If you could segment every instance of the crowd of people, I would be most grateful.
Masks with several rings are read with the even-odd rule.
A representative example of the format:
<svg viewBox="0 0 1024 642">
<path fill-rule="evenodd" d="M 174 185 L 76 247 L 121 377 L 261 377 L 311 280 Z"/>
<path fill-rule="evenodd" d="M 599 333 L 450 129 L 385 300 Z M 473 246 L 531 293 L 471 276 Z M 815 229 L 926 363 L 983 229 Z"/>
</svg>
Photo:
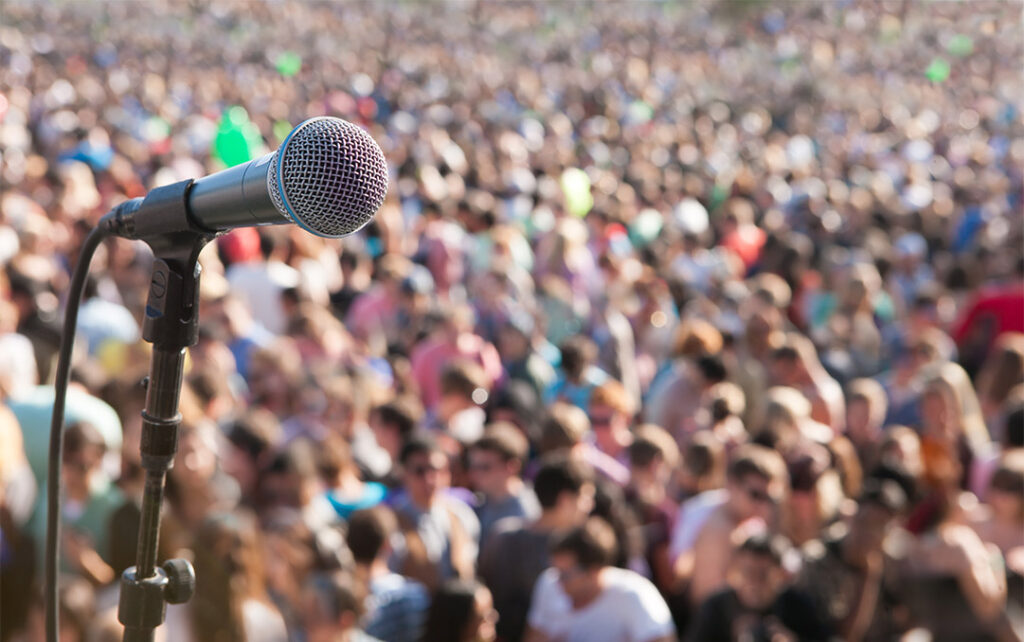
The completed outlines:
<svg viewBox="0 0 1024 642">
<path fill-rule="evenodd" d="M 179 444 L 163 511 L 158 556 L 191 559 L 198 579 L 191 602 L 170 606 L 159 639 L 169 642 L 519 641 L 540 642 L 648 642 L 670 640 L 1018 640 L 1024 631 L 1024 114 L 1021 2 L 632 3 L 172 2 L 61 3 L 6 0 L 0 35 L 0 641 L 43 640 L 42 574 L 47 456 L 55 361 L 71 271 L 86 234 L 110 207 L 160 185 L 197 177 L 276 148 L 290 129 L 310 116 L 335 115 L 363 126 L 383 148 L 391 173 L 387 201 L 366 229 L 340 240 L 318 238 L 292 225 L 238 229 L 211 241 L 201 254 L 200 332 L 184 373 Z M 140 331 L 153 258 L 145 243 L 110 239 L 94 258 L 79 321 L 62 461 L 61 642 L 118 640 L 118 576 L 134 563 L 144 479 L 139 448 L 149 351 Z"/>
</svg>

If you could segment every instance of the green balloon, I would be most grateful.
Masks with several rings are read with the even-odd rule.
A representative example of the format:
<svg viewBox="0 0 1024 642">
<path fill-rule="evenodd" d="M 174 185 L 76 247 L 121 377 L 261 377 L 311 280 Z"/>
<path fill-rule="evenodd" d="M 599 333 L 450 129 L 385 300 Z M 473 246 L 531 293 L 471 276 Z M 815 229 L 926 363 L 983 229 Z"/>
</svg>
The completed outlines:
<svg viewBox="0 0 1024 642">
<path fill-rule="evenodd" d="M 971 37 L 963 34 L 958 34 L 951 39 L 947 46 L 947 51 L 951 54 L 958 57 L 965 57 L 973 52 L 973 41 Z"/>
<path fill-rule="evenodd" d="M 220 122 L 218 130 L 214 140 L 213 156 L 229 167 L 247 162 L 254 157 L 262 144 L 262 140 L 257 126 L 248 119 L 248 115 L 244 108 L 235 105 L 225 111 Z"/>
<path fill-rule="evenodd" d="M 295 75 L 301 70 L 302 64 L 302 59 L 300 55 L 292 51 L 285 51 L 277 56 L 275 62 L 275 67 L 280 74 L 286 77 L 291 77 Z"/>
<path fill-rule="evenodd" d="M 935 58 L 930 64 L 926 70 L 925 75 L 931 82 L 938 83 L 944 82 L 950 76 L 950 65 L 944 58 Z"/>
<path fill-rule="evenodd" d="M 288 121 L 280 120 L 274 123 L 272 131 L 276 139 L 280 142 L 284 141 L 292 130 L 292 126 Z"/>
<path fill-rule="evenodd" d="M 594 203 L 591 191 L 591 184 L 589 176 L 580 168 L 569 168 L 564 171 L 561 177 L 561 185 L 566 202 L 567 211 L 578 217 L 585 217 L 592 208 Z"/>
</svg>

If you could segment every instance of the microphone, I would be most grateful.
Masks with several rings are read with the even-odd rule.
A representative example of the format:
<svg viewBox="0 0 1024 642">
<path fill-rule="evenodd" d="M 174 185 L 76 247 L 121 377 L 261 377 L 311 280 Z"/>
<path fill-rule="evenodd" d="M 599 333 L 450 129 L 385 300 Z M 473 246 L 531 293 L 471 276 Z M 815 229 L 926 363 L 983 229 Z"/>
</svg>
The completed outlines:
<svg viewBox="0 0 1024 642">
<path fill-rule="evenodd" d="M 388 168 L 381 148 L 366 131 L 347 121 L 331 117 L 319 117 L 304 121 L 289 134 L 278 150 L 259 158 L 192 181 L 185 189 L 186 224 L 158 194 L 163 188 L 158 188 L 145 197 L 128 201 L 115 208 L 100 221 L 111 234 L 133 239 L 182 231 L 183 224 L 191 231 L 215 233 L 238 227 L 294 223 L 312 234 L 329 238 L 338 238 L 356 232 L 370 221 L 383 202 L 388 188 Z"/>
</svg>

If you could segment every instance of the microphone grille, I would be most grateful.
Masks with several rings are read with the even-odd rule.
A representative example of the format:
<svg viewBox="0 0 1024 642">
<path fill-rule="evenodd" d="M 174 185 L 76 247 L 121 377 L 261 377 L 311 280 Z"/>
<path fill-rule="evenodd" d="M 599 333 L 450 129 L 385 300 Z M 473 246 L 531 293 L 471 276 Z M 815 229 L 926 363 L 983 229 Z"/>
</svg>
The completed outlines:
<svg viewBox="0 0 1024 642">
<path fill-rule="evenodd" d="M 272 159 L 267 178 L 270 195 L 275 207 L 284 215 L 311 233 L 325 237 L 340 237 L 353 233 L 368 223 L 384 201 L 388 185 L 388 168 L 380 147 L 368 133 L 356 125 L 338 118 L 321 117 L 305 121 L 293 130 Z"/>
</svg>

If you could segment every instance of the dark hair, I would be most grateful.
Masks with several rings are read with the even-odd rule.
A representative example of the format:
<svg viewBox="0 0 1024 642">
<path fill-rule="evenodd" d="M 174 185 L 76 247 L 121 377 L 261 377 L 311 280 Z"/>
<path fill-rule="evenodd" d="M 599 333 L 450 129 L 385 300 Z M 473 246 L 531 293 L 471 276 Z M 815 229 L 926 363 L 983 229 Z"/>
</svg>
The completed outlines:
<svg viewBox="0 0 1024 642">
<path fill-rule="evenodd" d="M 280 424 L 276 417 L 267 410 L 257 409 L 247 414 L 230 425 L 227 430 L 227 439 L 235 446 L 256 460 L 266 453 L 278 440 L 280 433 Z"/>
<path fill-rule="evenodd" d="M 760 557 L 769 558 L 776 566 L 781 566 L 785 556 L 792 548 L 790 541 L 782 535 L 773 535 L 769 533 L 758 533 L 751 536 L 742 543 L 736 551 L 745 552 Z"/>
<path fill-rule="evenodd" d="M 1010 448 L 1015 448 L 1024 447 L 1024 403 L 1017 403 L 1010 409 L 1005 418 L 1004 445 Z"/>
<path fill-rule="evenodd" d="M 751 475 L 755 475 L 769 481 L 786 477 L 784 463 L 778 452 L 763 446 L 750 444 L 742 446 L 736 451 L 734 459 L 728 467 L 728 478 L 737 482 Z"/>
<path fill-rule="evenodd" d="M 597 357 L 597 348 L 595 343 L 584 335 L 575 335 L 565 340 L 559 348 L 561 355 L 561 367 L 572 377 L 580 376 L 586 366 L 593 362 Z"/>
<path fill-rule="evenodd" d="M 64 454 L 65 461 L 69 455 L 78 453 L 89 447 L 94 447 L 106 451 L 106 444 L 101 433 L 93 424 L 86 422 L 74 422 L 67 426 L 65 430 L 64 445 Z"/>
<path fill-rule="evenodd" d="M 507 423 L 498 423 L 490 426 L 485 431 L 484 436 L 471 445 L 470 450 L 479 450 L 497 453 L 506 463 L 513 461 L 523 462 L 528 453 L 529 446 L 526 439 L 515 426 Z"/>
<path fill-rule="evenodd" d="M 337 572 L 333 573 L 318 573 L 311 576 L 307 583 L 307 587 L 313 591 L 320 608 L 331 621 L 336 622 L 344 613 L 351 612 L 358 618 L 363 615 L 364 592 L 353 578 L 345 573 Z"/>
<path fill-rule="evenodd" d="M 989 489 L 997 490 L 1020 497 L 1024 494 L 1024 457 L 1016 453 L 1003 455 L 1002 461 L 989 482 Z"/>
<path fill-rule="evenodd" d="M 383 506 L 376 506 L 372 508 L 359 510 L 352 513 L 348 520 L 347 543 L 355 561 L 361 563 L 369 563 L 375 560 L 387 541 L 389 534 L 397 530 L 397 521 L 393 513 L 387 508 Z"/>
<path fill-rule="evenodd" d="M 422 414 L 411 399 L 399 397 L 373 409 L 372 413 L 377 414 L 380 422 L 395 427 L 403 439 L 413 433 Z"/>
<path fill-rule="evenodd" d="M 589 518 L 584 524 L 573 529 L 557 540 L 552 547 L 552 554 L 567 553 L 572 554 L 576 558 L 578 565 L 586 569 L 601 568 L 612 564 L 618 548 L 617 539 L 614 531 L 610 525 L 601 518 Z"/>
<path fill-rule="evenodd" d="M 263 472 L 265 474 L 294 474 L 305 479 L 315 478 L 319 473 L 317 463 L 317 450 L 307 438 L 301 438 L 293 441 L 281 452 L 274 457 Z"/>
<path fill-rule="evenodd" d="M 885 510 L 894 516 L 902 514 L 907 506 L 908 500 L 907 495 L 900 484 L 893 480 L 878 478 L 870 478 L 865 483 L 859 501 L 860 506 L 872 504 Z"/>
<path fill-rule="evenodd" d="M 427 617 L 422 642 L 458 642 L 466 637 L 466 630 L 473 619 L 476 608 L 476 597 L 478 592 L 487 588 L 473 580 L 455 580 L 446 581 L 434 596 Z"/>
<path fill-rule="evenodd" d="M 400 452 L 399 460 L 402 465 L 407 464 L 408 460 L 414 456 L 423 454 L 428 456 L 436 452 L 444 453 L 434 438 L 427 434 L 421 433 L 411 437 L 404 443 Z"/>
<path fill-rule="evenodd" d="M 485 371 L 476 363 L 464 360 L 460 360 L 452 363 L 445 367 L 440 376 L 440 390 L 442 394 L 453 394 L 476 401 L 475 394 L 478 389 L 487 391 L 489 387 Z"/>
<path fill-rule="evenodd" d="M 728 375 L 727 370 L 720 357 L 712 355 L 703 355 L 697 359 L 697 367 L 704 379 L 711 384 L 720 383 L 726 380 Z"/>
<path fill-rule="evenodd" d="M 534 491 L 542 508 L 549 509 L 555 507 L 559 496 L 564 492 L 578 494 L 586 483 L 592 483 L 593 473 L 585 463 L 560 454 L 555 454 L 542 459 L 542 465 L 533 482 Z"/>
</svg>

